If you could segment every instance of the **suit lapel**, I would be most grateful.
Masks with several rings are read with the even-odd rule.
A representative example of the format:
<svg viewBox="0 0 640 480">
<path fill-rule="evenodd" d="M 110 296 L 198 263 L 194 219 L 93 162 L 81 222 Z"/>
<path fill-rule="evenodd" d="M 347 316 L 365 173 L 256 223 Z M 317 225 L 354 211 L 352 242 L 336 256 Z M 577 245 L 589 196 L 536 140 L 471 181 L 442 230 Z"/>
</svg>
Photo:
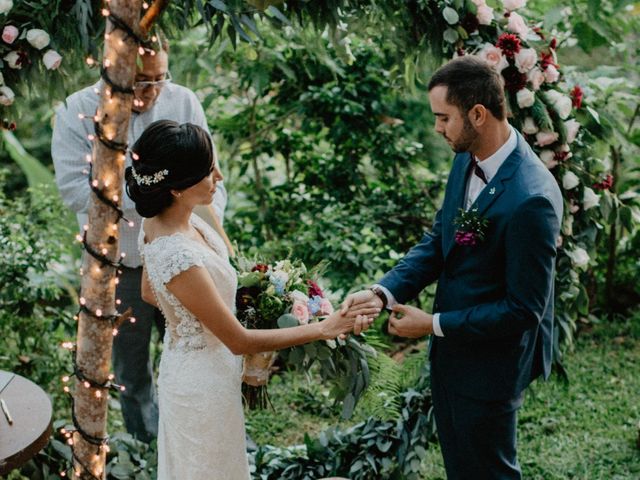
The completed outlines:
<svg viewBox="0 0 640 480">
<path fill-rule="evenodd" d="M 464 203 L 468 177 L 471 171 L 472 164 L 471 159 L 471 154 L 466 154 L 460 164 L 460 166 L 455 175 L 452 175 L 451 179 L 452 183 L 450 192 L 452 196 L 451 202 L 446 202 L 449 206 L 443 217 L 443 221 L 446 222 L 445 227 L 445 234 L 443 239 L 445 246 L 444 256 L 447 256 L 452 247 L 455 233 L 454 219 L 458 216 L 460 208 L 464 208 Z"/>
</svg>

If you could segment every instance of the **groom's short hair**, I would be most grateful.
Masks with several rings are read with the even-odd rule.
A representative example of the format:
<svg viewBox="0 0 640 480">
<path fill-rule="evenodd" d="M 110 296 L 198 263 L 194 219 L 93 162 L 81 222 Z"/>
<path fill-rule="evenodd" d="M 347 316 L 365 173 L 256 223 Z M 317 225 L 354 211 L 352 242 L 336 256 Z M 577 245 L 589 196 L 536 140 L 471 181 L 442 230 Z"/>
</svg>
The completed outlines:
<svg viewBox="0 0 640 480">
<path fill-rule="evenodd" d="M 496 119 L 503 120 L 506 116 L 506 103 L 503 85 L 499 73 L 485 61 L 473 55 L 467 55 L 452 60 L 438 69 L 432 77 L 428 85 L 428 92 L 437 86 L 447 86 L 447 102 L 456 106 L 465 114 L 476 104 L 481 104 L 491 112 Z"/>
</svg>

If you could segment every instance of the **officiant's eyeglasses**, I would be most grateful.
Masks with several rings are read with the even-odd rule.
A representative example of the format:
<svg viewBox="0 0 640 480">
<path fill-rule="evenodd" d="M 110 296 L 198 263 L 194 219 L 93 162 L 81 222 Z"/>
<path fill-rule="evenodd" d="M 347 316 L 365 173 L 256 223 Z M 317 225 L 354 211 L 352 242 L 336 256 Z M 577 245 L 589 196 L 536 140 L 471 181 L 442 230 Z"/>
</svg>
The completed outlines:
<svg viewBox="0 0 640 480">
<path fill-rule="evenodd" d="M 146 89 L 150 87 L 159 87 L 159 88 L 164 86 L 172 81 L 172 76 L 168 70 L 165 74 L 164 79 L 155 81 L 136 81 L 134 84 L 134 90 L 142 90 Z"/>
</svg>

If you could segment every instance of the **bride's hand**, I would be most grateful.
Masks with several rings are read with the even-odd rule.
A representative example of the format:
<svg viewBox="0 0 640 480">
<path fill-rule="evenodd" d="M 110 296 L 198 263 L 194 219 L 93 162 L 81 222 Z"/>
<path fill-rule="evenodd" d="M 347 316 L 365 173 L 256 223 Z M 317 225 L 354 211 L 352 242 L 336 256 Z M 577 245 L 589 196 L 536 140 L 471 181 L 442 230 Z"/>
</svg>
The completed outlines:
<svg viewBox="0 0 640 480">
<path fill-rule="evenodd" d="M 334 339 L 338 337 L 344 338 L 353 331 L 357 334 L 367 329 L 374 320 L 364 315 L 359 315 L 355 317 L 349 317 L 346 315 L 342 315 L 340 311 L 337 311 L 320 323 L 322 330 L 323 339 Z"/>
</svg>

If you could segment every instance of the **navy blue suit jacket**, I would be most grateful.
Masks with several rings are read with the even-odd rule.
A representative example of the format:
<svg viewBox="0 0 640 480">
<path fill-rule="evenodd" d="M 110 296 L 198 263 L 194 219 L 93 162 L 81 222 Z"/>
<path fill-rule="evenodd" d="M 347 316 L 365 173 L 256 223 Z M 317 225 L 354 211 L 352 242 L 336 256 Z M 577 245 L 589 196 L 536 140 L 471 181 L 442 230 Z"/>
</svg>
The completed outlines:
<svg viewBox="0 0 640 480">
<path fill-rule="evenodd" d="M 463 206 L 467 180 L 470 173 L 471 157 L 469 153 L 456 154 L 447 184 L 443 206 L 437 213 L 432 229 L 379 283 L 388 289 L 401 304 L 416 297 L 423 288 L 437 280 L 438 284 L 434 304 L 434 312 L 440 312 L 440 324 L 445 337 L 432 336 L 430 347 L 432 367 L 445 377 L 457 393 L 473 398 L 491 400 L 514 398 L 542 373 L 547 378 L 551 368 L 553 336 L 553 308 L 556 243 L 561 225 L 563 202 L 556 180 L 534 153 L 521 135 L 517 133 L 517 146 L 483 190 L 471 208 L 488 220 L 485 239 L 473 247 L 456 245 L 454 220 Z"/>
</svg>

